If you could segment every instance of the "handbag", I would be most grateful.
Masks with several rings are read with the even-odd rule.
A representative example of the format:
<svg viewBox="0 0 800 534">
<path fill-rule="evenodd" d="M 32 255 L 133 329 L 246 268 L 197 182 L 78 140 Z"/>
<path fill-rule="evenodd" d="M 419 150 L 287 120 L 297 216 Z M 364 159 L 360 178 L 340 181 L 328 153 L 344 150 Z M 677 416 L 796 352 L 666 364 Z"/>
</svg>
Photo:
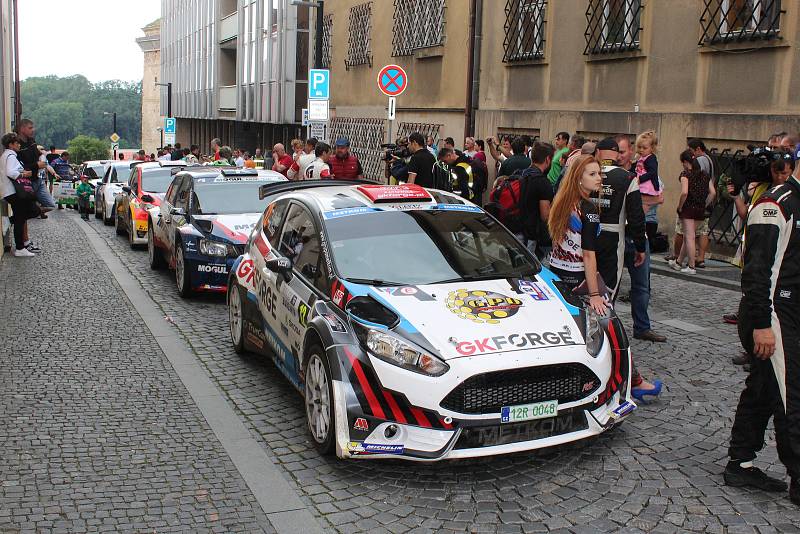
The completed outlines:
<svg viewBox="0 0 800 534">
<path fill-rule="evenodd" d="M 15 193 L 18 199 L 23 200 L 31 200 L 35 199 L 35 193 L 32 182 L 29 178 L 24 177 L 20 174 L 15 180 L 7 176 L 7 179 L 11 180 L 14 186 Z M 6 164 L 9 156 L 6 157 Z"/>
</svg>

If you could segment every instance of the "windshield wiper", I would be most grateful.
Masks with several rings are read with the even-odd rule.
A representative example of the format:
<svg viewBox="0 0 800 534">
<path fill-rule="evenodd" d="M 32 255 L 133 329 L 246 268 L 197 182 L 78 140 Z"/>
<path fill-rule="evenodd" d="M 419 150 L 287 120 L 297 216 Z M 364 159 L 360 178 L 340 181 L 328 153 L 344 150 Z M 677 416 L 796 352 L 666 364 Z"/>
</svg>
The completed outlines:
<svg viewBox="0 0 800 534">
<path fill-rule="evenodd" d="M 526 276 L 535 276 L 535 272 L 525 274 L 517 273 L 498 273 L 476 274 L 467 274 L 463 275 L 459 278 L 456 278 L 434 282 L 432 284 L 456 283 L 466 281 L 477 281 L 501 279 L 514 278 L 520 278 Z"/>
<path fill-rule="evenodd" d="M 363 285 L 380 286 L 398 286 L 409 285 L 409 284 L 397 282 L 386 281 L 378 279 L 356 278 L 345 278 L 346 281 L 354 283 Z"/>
</svg>

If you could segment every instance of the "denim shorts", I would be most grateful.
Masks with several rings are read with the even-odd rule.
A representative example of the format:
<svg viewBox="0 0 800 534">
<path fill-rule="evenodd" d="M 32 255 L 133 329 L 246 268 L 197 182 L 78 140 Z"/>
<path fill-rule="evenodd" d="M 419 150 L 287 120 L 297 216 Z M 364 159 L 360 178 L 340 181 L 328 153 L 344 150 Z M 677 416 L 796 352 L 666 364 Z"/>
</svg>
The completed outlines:
<svg viewBox="0 0 800 534">
<path fill-rule="evenodd" d="M 56 204 L 48 189 L 46 180 L 40 179 L 32 181 L 37 201 L 42 208 L 55 208 Z"/>
</svg>

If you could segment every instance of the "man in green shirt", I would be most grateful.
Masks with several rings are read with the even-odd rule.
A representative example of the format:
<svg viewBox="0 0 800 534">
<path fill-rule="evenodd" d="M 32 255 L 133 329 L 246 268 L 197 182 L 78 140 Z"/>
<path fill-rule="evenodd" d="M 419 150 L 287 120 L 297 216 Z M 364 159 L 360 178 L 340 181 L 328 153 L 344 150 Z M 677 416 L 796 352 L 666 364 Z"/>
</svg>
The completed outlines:
<svg viewBox="0 0 800 534">
<path fill-rule="evenodd" d="M 554 143 L 556 150 L 550 169 L 547 175 L 551 185 L 555 185 L 561 172 L 563 164 L 563 160 L 569 152 L 568 142 L 569 144 L 570 134 L 567 132 L 561 132 L 556 135 Z"/>
<path fill-rule="evenodd" d="M 88 216 L 91 195 L 93 191 L 92 187 L 88 182 L 88 176 L 84 174 L 81 177 L 81 183 L 76 187 L 76 192 L 79 209 L 81 216 L 84 220 L 89 220 L 89 214 Z"/>
</svg>

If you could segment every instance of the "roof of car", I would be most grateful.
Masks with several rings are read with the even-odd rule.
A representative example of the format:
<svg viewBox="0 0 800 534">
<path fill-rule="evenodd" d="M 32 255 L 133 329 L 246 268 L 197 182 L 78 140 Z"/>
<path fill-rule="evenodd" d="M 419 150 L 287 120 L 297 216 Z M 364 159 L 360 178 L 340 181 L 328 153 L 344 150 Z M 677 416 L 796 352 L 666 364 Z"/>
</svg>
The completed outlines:
<svg viewBox="0 0 800 534">
<path fill-rule="evenodd" d="M 455 194 L 443 191 L 423 188 L 415 185 L 389 185 L 361 182 L 313 181 L 315 182 L 293 182 L 289 184 L 276 184 L 264 187 L 262 191 L 285 192 L 306 200 L 324 213 L 340 210 L 349 210 L 363 208 L 379 208 L 394 207 L 402 205 L 404 209 L 414 209 L 418 205 L 422 209 L 443 204 L 454 205 L 464 205 L 477 207 Z"/>
</svg>

